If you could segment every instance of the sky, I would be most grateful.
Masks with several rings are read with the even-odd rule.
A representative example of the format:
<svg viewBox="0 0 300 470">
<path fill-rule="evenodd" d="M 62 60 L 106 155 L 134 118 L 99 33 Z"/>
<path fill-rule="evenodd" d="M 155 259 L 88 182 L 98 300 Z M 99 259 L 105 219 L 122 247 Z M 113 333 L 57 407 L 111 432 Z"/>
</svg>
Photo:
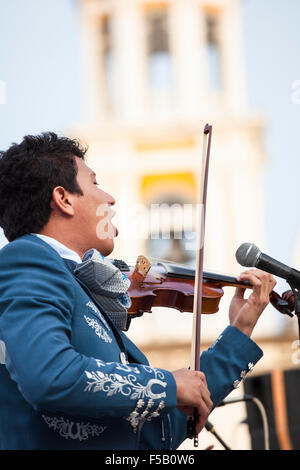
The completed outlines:
<svg viewBox="0 0 300 470">
<path fill-rule="evenodd" d="M 300 142 L 299 138 L 300 122 L 300 99 L 298 104 L 293 104 L 293 84 L 296 80 L 300 80 L 300 31 L 299 27 L 300 9 L 300 2 L 296 0 L 243 0 L 244 45 L 248 98 L 250 108 L 262 111 L 266 120 L 266 127 L 263 140 L 266 154 L 267 162 L 265 170 L 265 181 L 267 204 L 266 210 L 267 232 L 267 247 L 270 255 L 287 263 L 294 263 L 294 244 L 299 237 L 300 213 L 297 206 L 298 196 L 300 161 Z"/>
<path fill-rule="evenodd" d="M 78 24 L 76 0 L 0 0 L 0 80 L 6 82 L 6 105 L 0 105 L 0 148 L 5 149 L 13 141 L 19 141 L 25 134 L 38 132 L 51 129 L 57 132 L 62 131 L 70 122 L 79 120 L 81 116 L 80 59 L 80 46 L 78 34 Z"/>
<path fill-rule="evenodd" d="M 293 103 L 293 84 L 300 79 L 300 30 L 299 26 L 300 0 L 242 0 L 243 45 L 244 49 L 249 109 L 263 113 L 266 124 L 263 139 L 266 157 L 265 175 L 267 238 L 266 246 L 260 249 L 288 264 L 293 264 L 295 259 L 295 244 L 300 230 L 300 212 L 297 207 L 300 163 L 300 143 L 299 134 L 300 112 L 300 91 L 299 104 Z M 79 24 L 76 4 L 77 0 L 0 0 L 0 82 L 6 86 L 6 102 L 2 105 L 0 95 L 0 149 L 5 150 L 12 142 L 19 141 L 26 133 L 36 134 L 50 129 L 61 133 L 70 123 L 82 120 L 80 47 L 78 33 Z"/>
</svg>

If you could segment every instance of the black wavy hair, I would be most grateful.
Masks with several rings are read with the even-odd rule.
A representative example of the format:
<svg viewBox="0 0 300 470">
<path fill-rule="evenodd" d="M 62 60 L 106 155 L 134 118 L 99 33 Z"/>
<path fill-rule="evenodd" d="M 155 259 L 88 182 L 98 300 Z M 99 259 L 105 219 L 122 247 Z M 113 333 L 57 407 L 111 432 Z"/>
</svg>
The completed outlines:
<svg viewBox="0 0 300 470">
<path fill-rule="evenodd" d="M 57 186 L 63 186 L 68 192 L 84 195 L 76 180 L 77 172 L 77 166 L 75 160 L 75 156 L 84 160 L 87 149 L 82 146 L 77 140 L 73 140 L 66 137 L 60 137 L 52 131 L 35 136 L 29 135 L 25 136 L 20 144 L 13 143 L 7 151 L 0 151 L 0 224 L 7 239 L 11 241 L 25 234 L 32 233 L 39 233 L 49 220 L 52 210 L 50 206 L 53 189 Z"/>
</svg>

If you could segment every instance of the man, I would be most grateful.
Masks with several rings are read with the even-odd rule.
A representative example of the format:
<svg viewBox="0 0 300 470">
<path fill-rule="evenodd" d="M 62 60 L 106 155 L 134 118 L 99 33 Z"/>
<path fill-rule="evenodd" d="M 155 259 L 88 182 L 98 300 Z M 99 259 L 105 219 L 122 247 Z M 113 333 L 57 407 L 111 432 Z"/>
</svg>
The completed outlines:
<svg viewBox="0 0 300 470">
<path fill-rule="evenodd" d="M 247 271 L 239 278 L 251 281 L 254 289 L 248 300 L 243 298 L 244 289 L 237 289 L 229 311 L 230 324 L 210 349 L 202 354 L 201 361 L 203 372 L 180 369 L 172 372 L 150 367 L 145 357 L 116 324 L 110 313 L 100 306 L 101 301 L 76 273 L 89 249 L 101 254 L 104 259 L 112 253 L 117 230 L 112 223 L 114 198 L 99 188 L 95 175 L 84 162 L 85 151 L 77 142 L 51 133 L 38 136 L 26 136 L 20 144 L 15 144 L 0 154 L 0 223 L 9 242 L 0 252 L 0 338 L 3 350 L 0 368 L 0 448 L 6 449 L 176 449 L 186 438 L 186 418 L 197 408 L 196 433 L 201 431 L 212 408 L 226 396 L 262 356 L 262 351 L 250 338 L 254 326 L 269 301 L 269 294 L 276 283 L 269 274 L 256 270 Z M 100 227 L 112 237 L 102 237 Z M 108 209 L 105 213 L 98 210 L 104 205 Z"/>
</svg>

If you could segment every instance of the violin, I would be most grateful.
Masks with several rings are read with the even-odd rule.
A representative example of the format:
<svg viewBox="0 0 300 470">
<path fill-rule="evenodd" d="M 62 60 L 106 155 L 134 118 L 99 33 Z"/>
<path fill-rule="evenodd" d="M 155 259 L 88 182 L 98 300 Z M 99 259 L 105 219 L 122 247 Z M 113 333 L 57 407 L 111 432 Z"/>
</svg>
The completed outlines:
<svg viewBox="0 0 300 470">
<path fill-rule="evenodd" d="M 161 261 L 153 264 L 144 256 L 138 256 L 135 266 L 128 266 L 123 260 L 114 260 L 114 264 L 122 271 L 131 282 L 128 292 L 132 303 L 128 310 L 128 314 L 130 318 L 141 317 L 145 311 L 151 313 L 153 307 L 166 307 L 173 308 L 182 312 L 193 312 L 195 276 L 195 270 L 190 267 Z M 219 274 L 207 272 L 203 272 L 202 301 L 202 314 L 212 314 L 218 312 L 220 300 L 224 294 L 223 287 L 229 286 L 232 287 L 252 288 L 250 281 L 238 281 L 235 277 Z M 273 290 L 270 295 L 270 303 L 281 313 L 293 317 L 294 306 L 294 297 L 292 291 L 287 291 L 281 296 Z"/>
</svg>

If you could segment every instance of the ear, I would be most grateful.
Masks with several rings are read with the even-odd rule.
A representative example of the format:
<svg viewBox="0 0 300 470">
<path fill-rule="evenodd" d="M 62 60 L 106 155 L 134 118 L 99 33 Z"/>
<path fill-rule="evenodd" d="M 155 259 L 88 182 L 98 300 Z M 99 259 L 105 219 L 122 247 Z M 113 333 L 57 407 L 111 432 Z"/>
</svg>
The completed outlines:
<svg viewBox="0 0 300 470">
<path fill-rule="evenodd" d="M 72 195 L 62 187 L 58 186 L 53 189 L 52 196 L 52 200 L 50 205 L 52 209 L 57 209 L 64 213 L 66 215 L 73 216 L 75 213 Z"/>
</svg>

